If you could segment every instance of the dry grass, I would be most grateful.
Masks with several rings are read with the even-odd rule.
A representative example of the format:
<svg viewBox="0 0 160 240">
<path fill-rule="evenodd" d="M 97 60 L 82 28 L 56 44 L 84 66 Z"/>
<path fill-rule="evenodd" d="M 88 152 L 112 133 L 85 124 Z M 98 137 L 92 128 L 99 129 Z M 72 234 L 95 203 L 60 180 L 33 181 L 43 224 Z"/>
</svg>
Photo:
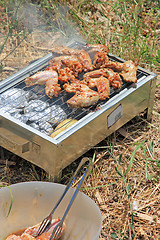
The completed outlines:
<svg viewBox="0 0 160 240">
<path fill-rule="evenodd" d="M 96 146 L 97 155 L 96 159 L 97 163 L 90 178 L 87 182 L 86 187 L 87 188 L 86 193 L 97 202 L 101 210 L 103 218 L 103 227 L 101 237 L 101 239 L 159 239 L 160 223 L 160 186 L 159 182 L 160 170 L 157 164 L 158 164 L 159 148 L 159 141 L 156 137 L 158 130 L 153 133 L 153 127 L 148 127 L 146 122 L 141 118 L 134 119 L 123 127 L 123 133 L 127 131 L 127 137 L 125 138 L 121 136 L 122 131 L 115 132 L 110 138 L 99 145 L 101 147 Z M 133 163 L 129 171 L 125 177 L 121 177 L 116 171 L 115 166 L 124 173 L 129 165 L 131 157 L 137 145 L 133 145 L 135 144 L 144 142 L 145 150 L 141 148 L 138 149 L 134 157 Z M 148 146 L 152 139 L 155 144 L 154 149 L 154 153 L 151 154 Z M 108 149 L 110 142 L 114 142 L 114 150 Z M 122 154 L 121 164 L 119 166 L 118 161 L 120 154 Z M 104 146 L 104 150 L 102 152 L 102 146 Z M 148 169 L 146 169 L 146 164 L 148 165 Z M 112 152 L 112 155 L 108 152 Z"/>
<path fill-rule="evenodd" d="M 100 238 L 102 240 L 119 239 L 129 239 L 156 240 L 160 239 L 160 138 L 159 134 L 160 106 L 160 79 L 159 64 L 160 53 L 158 49 L 160 37 L 159 32 L 160 23 L 158 1 L 152 1 L 152 4 L 148 1 L 143 2 L 139 1 L 121 1 L 115 0 L 102 3 L 99 1 L 75 1 L 71 0 L 66 2 L 70 8 L 70 19 L 74 19 L 78 24 L 72 37 L 76 37 L 78 33 L 86 37 L 89 42 L 97 42 L 104 43 L 109 46 L 110 52 L 125 59 L 132 59 L 139 58 L 139 65 L 157 73 L 157 84 L 153 112 L 152 122 L 148 122 L 145 117 L 145 113 L 140 114 L 113 134 L 104 140 L 84 155 L 92 157 L 95 152 L 95 164 L 93 170 L 82 191 L 92 198 L 98 205 L 101 211 L 103 218 L 103 225 Z M 68 25 L 64 27 L 63 22 L 64 11 L 58 16 L 54 13 L 58 11 L 52 1 L 39 1 L 41 6 L 36 6 L 37 15 L 36 15 L 34 24 L 31 28 L 30 22 L 19 22 L 19 18 L 14 8 L 5 10 L 5 1 L 1 1 L 2 7 L 0 10 L 2 17 L 0 28 L 1 50 L 1 80 L 12 74 L 28 64 L 29 62 L 45 55 L 52 46 L 58 44 L 59 39 L 67 41 L 71 30 Z M 41 169 L 28 162 L 1 148 L 0 155 L 0 185 L 3 186 L 14 183 L 26 181 L 52 181 L 51 177 Z M 72 165 L 64 169 L 61 182 L 65 184 L 68 180 L 80 159 L 77 159 Z M 28 5 L 20 9 L 25 15 L 29 14 L 26 10 Z M 11 16 L 11 10 L 14 10 L 14 20 Z M 55 24 L 62 30 L 58 32 Z M 129 172 L 125 173 L 129 166 Z M 49 21 L 49 31 L 47 23 Z M 32 12 L 29 13 L 32 17 Z"/>
</svg>

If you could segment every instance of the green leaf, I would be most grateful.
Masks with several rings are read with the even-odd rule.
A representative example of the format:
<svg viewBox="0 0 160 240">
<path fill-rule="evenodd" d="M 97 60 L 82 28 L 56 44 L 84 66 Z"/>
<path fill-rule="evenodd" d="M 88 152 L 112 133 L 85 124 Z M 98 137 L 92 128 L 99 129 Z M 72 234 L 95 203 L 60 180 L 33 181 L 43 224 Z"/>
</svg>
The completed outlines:
<svg viewBox="0 0 160 240">
<path fill-rule="evenodd" d="M 0 73 L 2 73 L 3 69 L 3 64 L 1 62 L 0 67 Z"/>
<path fill-rule="evenodd" d="M 148 180 L 152 180 L 153 178 L 153 176 L 147 173 L 147 178 Z"/>
<path fill-rule="evenodd" d="M 126 189 L 129 194 L 130 188 L 131 190 L 131 185 L 127 185 Z"/>
<path fill-rule="evenodd" d="M 114 142 L 110 142 L 109 146 L 110 145 L 111 152 L 113 153 L 114 149 Z"/>
<path fill-rule="evenodd" d="M 160 50 L 158 50 L 158 55 L 156 56 L 156 60 L 159 64 L 160 62 Z"/>
<path fill-rule="evenodd" d="M 154 147 L 153 141 L 151 141 L 148 146 L 150 153 L 153 153 L 153 145 Z"/>
<path fill-rule="evenodd" d="M 119 166 L 121 164 L 122 154 L 121 153 L 118 160 Z"/>
<path fill-rule="evenodd" d="M 99 13 L 104 17 L 108 19 L 109 19 L 103 12 L 99 10 Z"/>
<path fill-rule="evenodd" d="M 10 187 L 8 185 L 9 192 L 10 190 L 11 201 L 9 209 L 7 216 L 8 217 L 11 211 L 13 203 L 13 195 Z"/>
<path fill-rule="evenodd" d="M 115 233 L 111 233 L 111 237 L 115 238 L 114 239 L 118 238 L 117 234 Z"/>
<path fill-rule="evenodd" d="M 135 154 L 137 150 L 143 146 L 145 141 L 140 142 L 142 143 L 137 144 L 137 145 L 134 151 L 132 152 L 129 164 L 125 173 L 124 174 L 125 177 L 127 174 L 130 170 L 132 166 Z"/>
<path fill-rule="evenodd" d="M 157 167 L 160 168 L 160 160 L 158 160 L 157 163 Z"/>
<path fill-rule="evenodd" d="M 116 166 L 115 165 L 115 169 L 118 174 L 122 177 L 124 176 L 118 171 L 118 170 Z"/>
</svg>

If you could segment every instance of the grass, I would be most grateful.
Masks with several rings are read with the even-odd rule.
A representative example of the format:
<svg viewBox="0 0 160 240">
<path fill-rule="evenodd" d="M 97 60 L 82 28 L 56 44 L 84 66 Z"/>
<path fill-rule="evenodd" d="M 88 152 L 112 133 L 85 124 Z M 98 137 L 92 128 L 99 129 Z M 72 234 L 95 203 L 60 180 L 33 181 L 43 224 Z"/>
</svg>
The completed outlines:
<svg viewBox="0 0 160 240">
<path fill-rule="evenodd" d="M 93 199 L 98 205 L 101 211 L 103 219 L 103 223 L 100 240 L 121 239 L 143 239 L 147 240 L 152 239 L 159 239 L 160 226 L 157 222 L 160 218 L 160 208 L 159 204 L 160 196 L 160 165 L 159 130 L 160 104 L 159 100 L 160 90 L 160 79 L 159 75 L 160 53 L 159 47 L 160 43 L 160 20 L 159 1 L 124 0 L 94 1 L 85 0 L 77 1 L 72 0 L 66 1 L 58 1 L 42 0 L 38 1 L 8 0 L 9 1 L 0 0 L 0 59 L 1 81 L 9 75 L 28 64 L 29 62 L 42 56 L 54 45 L 67 42 L 71 36 L 79 39 L 79 36 L 89 42 L 106 44 L 109 48 L 110 52 L 125 59 L 139 59 L 139 65 L 158 74 L 153 111 L 152 123 L 146 121 L 144 112 L 123 126 L 122 131 L 117 131 L 85 154 L 88 158 L 95 156 L 95 161 L 92 173 L 81 190 Z M 1 187 L 17 182 L 28 181 L 53 181 L 52 177 L 36 166 L 22 159 L 1 148 L 0 167 L 0 177 Z M 67 183 L 79 163 L 80 159 L 78 159 L 68 167 L 62 171 L 61 183 Z M 134 209 L 133 203 L 137 203 L 137 210 Z M 149 222 L 148 217 L 152 217 L 153 221 Z M 63 3 L 63 7 L 59 6 Z"/>
<path fill-rule="evenodd" d="M 159 25 L 160 15 L 158 11 L 158 6 L 155 0 L 151 9 L 147 11 L 142 1 L 110 1 L 106 3 L 98 2 L 95 5 L 94 13 L 92 13 L 92 3 L 90 8 L 86 8 L 85 15 L 85 19 L 84 17 L 83 6 L 82 2 L 76 9 L 72 8 L 71 12 L 75 20 L 83 27 L 83 31 L 88 38 L 88 41 L 93 42 L 97 42 L 104 43 L 109 47 L 110 51 L 116 55 L 129 59 L 138 58 L 142 64 L 146 64 L 158 66 L 160 59 L 159 52 L 158 48 L 160 40 L 159 35 Z"/>
</svg>

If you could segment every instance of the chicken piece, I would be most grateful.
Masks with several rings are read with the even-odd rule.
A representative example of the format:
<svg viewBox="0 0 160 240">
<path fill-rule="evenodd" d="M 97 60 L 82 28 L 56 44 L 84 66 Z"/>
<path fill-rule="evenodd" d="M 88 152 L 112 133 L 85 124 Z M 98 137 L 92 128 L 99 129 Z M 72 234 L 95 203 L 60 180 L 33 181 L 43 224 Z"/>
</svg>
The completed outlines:
<svg viewBox="0 0 160 240">
<path fill-rule="evenodd" d="M 59 223 L 60 219 L 53 219 L 50 226 L 49 227 L 45 232 L 40 235 L 41 236 L 36 237 L 37 240 L 49 240 L 54 229 L 58 223 Z M 24 233 L 23 233 L 21 237 L 22 237 L 23 240 L 23 235 L 26 234 L 32 235 L 33 237 L 34 233 L 35 235 L 37 231 L 39 226 L 41 225 L 39 224 L 36 225 L 28 228 L 27 228 Z M 63 223 L 62 230 L 60 235 L 58 239 L 62 236 L 64 232 L 66 227 L 65 223 Z"/>
<path fill-rule="evenodd" d="M 82 50 L 78 50 L 80 51 L 76 51 L 78 52 L 74 54 L 78 57 L 78 58 L 82 65 L 84 73 L 85 72 L 92 70 L 93 70 L 92 60 L 91 59 L 89 55 L 86 51 Z"/>
<path fill-rule="evenodd" d="M 76 49 L 68 48 L 70 47 L 58 46 L 60 47 L 56 47 L 50 51 L 53 53 L 54 53 L 62 55 L 64 54 L 69 55 L 75 55 L 73 54 L 77 53 L 78 50 Z"/>
<path fill-rule="evenodd" d="M 118 73 L 114 72 L 112 69 L 102 68 L 101 69 L 95 70 L 84 74 L 83 77 L 84 80 L 82 81 L 88 85 L 88 78 L 99 78 L 101 76 L 108 78 L 108 79 L 110 83 L 113 87 L 114 88 L 121 88 L 122 86 L 122 80 Z"/>
<path fill-rule="evenodd" d="M 138 64 L 138 60 L 135 60 L 134 62 L 130 60 L 128 61 L 126 61 L 123 65 L 122 72 L 121 70 L 120 74 L 123 78 L 125 80 L 123 81 L 130 82 L 136 83 L 137 81 L 136 72 L 137 74 Z"/>
<path fill-rule="evenodd" d="M 102 68 L 110 68 L 119 72 L 122 71 L 123 67 L 123 63 L 111 61 L 107 61 L 103 66 L 102 64 Z"/>
<path fill-rule="evenodd" d="M 90 53 L 95 53 L 94 58 L 93 64 L 95 68 L 101 68 L 99 67 L 105 64 L 105 62 L 109 61 L 108 55 L 107 55 L 109 51 L 107 47 L 105 45 L 99 44 L 87 44 L 86 46 L 92 49 L 89 50 Z"/>
<path fill-rule="evenodd" d="M 49 79 L 54 78 L 58 79 L 58 75 L 56 71 L 46 70 L 44 71 L 42 71 L 38 72 L 30 77 L 27 77 L 25 81 L 26 86 L 29 87 L 37 84 L 40 85 L 45 85 L 46 81 Z"/>
<path fill-rule="evenodd" d="M 25 233 L 23 233 L 21 237 L 22 240 L 33 240 L 38 239 L 34 237 L 29 234 Z"/>
<path fill-rule="evenodd" d="M 80 91 L 81 87 L 81 84 L 84 84 L 82 82 L 76 79 L 75 80 L 75 81 L 70 84 L 68 83 L 64 84 L 63 87 L 66 92 L 73 93 L 77 93 L 75 92 Z"/>
<path fill-rule="evenodd" d="M 101 44 L 87 44 L 86 46 L 92 49 L 88 51 L 91 53 L 93 53 L 91 52 L 95 53 L 94 57 L 93 66 L 96 68 L 100 68 L 100 66 L 104 65 L 106 61 L 107 63 L 109 60 L 108 55 L 107 55 L 109 51 L 107 47 L 105 45 Z"/>
<path fill-rule="evenodd" d="M 60 70 L 62 66 L 62 62 L 60 60 L 58 61 L 57 59 L 57 61 L 54 59 L 49 61 L 49 65 L 46 69 L 46 70 L 50 70 L 57 71 L 58 73 L 59 70 L 59 68 Z"/>
<path fill-rule="evenodd" d="M 58 75 L 56 71 L 53 71 L 47 70 L 45 71 L 37 72 L 37 73 L 30 77 L 26 78 L 25 82 L 28 88 L 29 87 L 37 84 L 40 85 L 46 85 L 45 90 L 46 95 L 50 98 L 52 98 L 54 96 L 58 97 L 61 91 L 60 85 L 58 83 Z"/>
<path fill-rule="evenodd" d="M 97 78 L 87 78 L 87 81 L 86 81 L 89 88 L 93 88 L 96 87 L 98 91 L 99 95 L 99 99 L 102 100 L 107 99 L 105 98 L 109 98 L 110 92 L 110 83 L 108 79 L 102 76 L 101 76 Z"/>
<path fill-rule="evenodd" d="M 67 101 L 67 104 L 71 107 L 79 108 L 86 107 L 93 105 L 97 103 L 99 99 L 99 94 L 95 91 L 90 89 L 87 85 L 83 84 L 80 85 L 80 90 L 76 91 L 76 94 L 71 98 Z"/>
<path fill-rule="evenodd" d="M 21 237 L 14 234 L 10 235 L 5 239 L 8 240 L 21 240 Z"/>
<path fill-rule="evenodd" d="M 92 62 L 90 57 L 88 53 L 84 50 L 74 49 L 67 47 L 59 47 L 52 49 L 52 53 L 62 54 L 71 55 L 75 55 L 78 59 L 81 64 L 83 69 L 85 72 L 91 70 L 93 70 Z"/>
<path fill-rule="evenodd" d="M 87 48 L 88 47 L 92 49 L 89 51 L 99 52 L 108 53 L 109 51 L 108 47 L 102 44 L 86 44 Z"/>
<path fill-rule="evenodd" d="M 97 52 L 94 57 L 94 59 L 93 64 L 95 68 L 99 68 L 107 62 L 109 61 L 108 55 L 105 53 L 101 52 Z"/>
<path fill-rule="evenodd" d="M 17 236 L 13 234 L 12 234 L 5 239 L 8 240 L 49 240 L 53 231 L 57 224 L 61 220 L 57 219 L 53 219 L 50 226 L 49 227 L 46 231 L 39 236 L 35 238 L 34 236 L 36 233 L 40 225 L 40 223 L 34 226 L 27 228 L 21 236 Z M 60 239 L 64 232 L 66 227 L 64 223 L 63 222 L 62 230 L 60 235 L 58 239 Z"/>
<path fill-rule="evenodd" d="M 48 79 L 46 83 L 45 92 L 47 96 L 51 99 L 54 97 L 52 96 L 58 97 L 61 91 L 61 87 L 60 86 L 57 82 L 57 79 L 55 78 L 50 78 L 52 79 Z"/>
<path fill-rule="evenodd" d="M 75 75 L 77 76 L 78 74 L 73 72 L 69 67 L 64 67 L 62 61 L 63 61 L 61 57 L 61 56 L 59 57 L 55 58 L 49 62 L 49 66 L 45 69 L 50 70 L 54 70 L 58 72 L 58 80 L 63 81 L 61 82 L 66 82 L 70 80 L 74 80 L 75 79 Z M 70 56 L 62 56 L 63 57 L 72 57 Z M 73 65 L 72 68 L 73 70 Z"/>
<path fill-rule="evenodd" d="M 115 72 L 111 69 L 105 69 L 106 73 L 106 77 L 107 77 L 110 83 L 114 89 L 119 88 L 121 88 L 123 83 L 121 78 L 119 74 L 116 72 Z"/>
<path fill-rule="evenodd" d="M 62 69 L 59 69 L 58 74 L 59 72 L 58 80 L 60 80 L 60 81 L 65 83 L 69 81 L 74 81 L 75 79 L 75 77 L 72 70 L 70 68 L 66 67 Z"/>
<path fill-rule="evenodd" d="M 137 81 L 136 73 L 137 73 L 138 66 L 138 62 L 137 58 L 134 62 L 131 60 L 129 60 L 123 63 L 109 61 L 105 63 L 102 67 L 106 67 L 111 68 L 119 72 L 119 74 L 123 77 L 124 81 L 128 82 L 132 82 L 136 83 Z"/>
<path fill-rule="evenodd" d="M 110 84 L 108 79 L 102 76 L 98 78 L 97 85 L 96 85 L 99 95 L 99 99 L 102 100 L 106 100 L 104 99 L 109 98 L 110 92 Z"/>
<path fill-rule="evenodd" d="M 63 67 L 68 67 L 72 70 L 74 75 L 77 77 L 79 73 L 81 73 L 83 69 L 82 70 L 82 65 L 79 61 L 77 57 L 74 55 L 61 55 L 63 56 L 56 57 L 49 62 L 49 66 L 46 68 L 47 70 L 51 69 L 52 70 L 56 70 L 58 73 L 60 69 L 63 69 Z"/>
<path fill-rule="evenodd" d="M 91 78 L 96 78 L 102 76 L 106 76 L 106 71 L 105 70 L 101 68 L 101 69 L 96 70 L 88 72 L 83 75 L 83 78 L 84 80 L 88 78 L 88 77 Z"/>
<path fill-rule="evenodd" d="M 62 60 L 63 61 L 61 61 L 63 65 L 64 65 L 72 70 L 75 77 L 78 77 L 78 74 L 82 72 L 83 69 L 82 65 L 79 61 L 77 57 L 73 57 L 76 59 L 69 59 L 69 57 L 72 57 L 70 56 L 69 55 L 67 60 L 67 58 Z"/>
<path fill-rule="evenodd" d="M 46 66 L 46 70 L 54 71 L 58 72 L 59 70 L 60 68 L 61 70 L 62 64 L 61 62 L 56 62 L 54 63 L 53 64 L 48 66 L 47 68 Z"/>
</svg>

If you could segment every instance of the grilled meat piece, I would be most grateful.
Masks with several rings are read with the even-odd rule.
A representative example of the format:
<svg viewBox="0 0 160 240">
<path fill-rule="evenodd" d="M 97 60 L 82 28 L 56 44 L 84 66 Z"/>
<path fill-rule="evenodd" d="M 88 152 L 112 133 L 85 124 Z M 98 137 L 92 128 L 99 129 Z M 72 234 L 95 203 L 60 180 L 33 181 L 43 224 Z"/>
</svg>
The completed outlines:
<svg viewBox="0 0 160 240">
<path fill-rule="evenodd" d="M 93 68 L 93 67 L 91 59 L 89 55 L 86 51 L 82 50 L 80 50 L 76 53 L 74 54 L 77 56 L 83 67 L 83 71 L 86 72 L 94 69 Z"/>
<path fill-rule="evenodd" d="M 105 69 L 101 69 L 103 68 L 99 69 L 85 73 L 83 76 L 83 78 L 84 80 L 88 78 L 88 77 L 92 78 L 96 78 L 102 76 L 106 76 L 107 73 L 106 73 Z"/>
<path fill-rule="evenodd" d="M 107 62 L 109 61 L 109 59 L 107 53 L 101 52 L 97 52 L 94 57 L 94 59 L 93 64 L 95 68 L 99 68 Z"/>
<path fill-rule="evenodd" d="M 110 83 L 114 89 L 119 88 L 121 88 L 123 83 L 121 78 L 119 74 L 116 72 L 115 72 L 111 69 L 105 69 L 106 73 L 106 77 L 107 77 Z"/>
<path fill-rule="evenodd" d="M 86 46 L 92 49 L 89 50 L 89 53 L 95 53 L 94 57 L 93 66 L 96 68 L 101 68 L 99 67 L 105 64 L 105 62 L 109 61 L 108 55 L 107 55 L 109 51 L 107 47 L 105 45 L 99 44 L 87 44 Z"/>
<path fill-rule="evenodd" d="M 74 76 L 76 76 L 77 77 L 79 73 L 81 73 L 83 69 L 82 66 L 82 65 L 78 59 L 75 55 L 61 55 L 63 56 L 56 57 L 52 59 L 49 63 L 49 67 L 47 67 L 47 69 L 56 70 L 59 74 L 59 70 L 64 68 L 65 67 L 69 67 L 73 72 Z"/>
<path fill-rule="evenodd" d="M 47 96 L 51 99 L 54 97 L 52 96 L 58 97 L 61 91 L 61 87 L 60 86 L 57 82 L 57 79 L 55 78 L 50 78 L 52 79 L 48 79 L 46 83 L 45 92 Z"/>
<path fill-rule="evenodd" d="M 64 89 L 68 92 L 75 92 L 75 95 L 67 101 L 67 103 L 70 107 L 74 107 L 78 108 L 87 107 L 93 105 L 97 103 L 99 99 L 99 94 L 95 91 L 94 91 L 87 86 L 88 85 L 83 84 L 78 81 L 70 84 L 66 84 L 64 85 Z"/>
<path fill-rule="evenodd" d="M 104 68 L 100 68 L 102 69 L 95 70 L 84 74 L 83 77 L 84 80 L 82 81 L 87 84 L 88 84 L 87 81 L 88 83 L 88 78 L 99 78 L 101 76 L 108 78 L 108 79 L 110 83 L 113 87 L 114 88 L 121 88 L 122 86 L 122 80 L 118 73 L 114 72 L 112 69 Z"/>
<path fill-rule="evenodd" d="M 108 53 L 109 51 L 108 47 L 102 44 L 86 44 L 87 48 L 88 47 L 92 49 L 89 51 L 99 52 Z"/>
<path fill-rule="evenodd" d="M 109 98 L 110 92 L 110 84 L 108 79 L 102 76 L 100 77 L 99 77 L 96 85 L 99 95 L 99 99 L 102 100 L 106 100 L 104 99 Z"/>
<path fill-rule="evenodd" d="M 102 68 L 110 68 L 119 72 L 122 71 L 123 67 L 123 63 L 111 61 L 106 62 L 103 66 L 102 64 Z"/>
<path fill-rule="evenodd" d="M 9 236 L 5 239 L 8 240 L 21 240 L 21 237 L 14 234 L 13 234 Z"/>
<path fill-rule="evenodd" d="M 87 91 L 85 91 L 81 89 L 81 91 L 77 91 L 75 95 L 70 99 L 67 102 L 67 104 L 71 107 L 80 108 L 87 107 L 93 105 L 97 103 L 99 99 L 99 94 L 96 92 L 88 88 Z"/>
<path fill-rule="evenodd" d="M 52 53 L 63 54 L 69 55 L 73 55 L 77 57 L 82 66 L 83 70 L 83 71 L 87 72 L 85 71 L 93 70 L 92 62 L 90 57 L 88 53 L 85 50 L 81 49 L 83 50 L 74 49 L 67 47 L 58 47 L 53 49 L 52 48 Z"/>
<path fill-rule="evenodd" d="M 27 87 L 29 87 L 37 84 L 40 85 L 46 85 L 45 89 L 46 95 L 50 98 L 52 98 L 54 96 L 58 97 L 61 91 L 60 85 L 58 83 L 58 75 L 56 71 L 46 70 L 44 71 L 42 71 L 38 72 L 32 76 L 27 78 L 26 78 L 25 82 Z"/>
<path fill-rule="evenodd" d="M 124 81 L 128 82 L 132 82 L 136 83 L 137 81 L 136 73 L 137 73 L 138 66 L 138 62 L 137 58 L 134 62 L 131 60 L 129 60 L 123 63 L 109 61 L 105 63 L 102 67 L 105 67 L 110 68 L 119 72 L 119 74 L 123 77 Z"/>
<path fill-rule="evenodd" d="M 49 65 L 46 69 L 46 70 L 50 70 L 58 72 L 59 70 L 60 68 L 61 70 L 62 65 L 61 61 L 57 62 L 55 62 L 52 60 L 50 60 Z"/>
<path fill-rule="evenodd" d="M 72 70 L 75 77 L 78 77 L 78 74 L 82 72 L 83 70 L 82 64 L 80 63 L 77 57 L 73 57 L 75 58 L 72 60 L 68 58 L 67 60 L 67 58 L 61 61 L 63 65 L 64 65 Z M 72 56 L 67 56 L 70 57 Z"/>
<path fill-rule="evenodd" d="M 110 83 L 108 79 L 102 76 L 101 76 L 97 78 L 87 78 L 85 82 L 88 86 L 89 88 L 93 88 L 96 87 L 98 91 L 99 95 L 99 99 L 102 100 L 107 99 L 105 98 L 109 98 L 110 92 Z"/>
<path fill-rule="evenodd" d="M 30 77 L 27 77 L 25 81 L 26 86 L 29 87 L 37 84 L 40 85 L 44 85 L 48 79 L 55 78 L 57 79 L 58 77 L 58 75 L 56 71 L 46 70 L 44 71 L 42 71 L 38 72 Z"/>
<path fill-rule="evenodd" d="M 70 68 L 66 67 L 62 69 L 59 69 L 58 74 L 59 72 L 58 80 L 60 80 L 60 81 L 65 83 L 69 81 L 74 81 L 75 79 L 75 77 L 72 70 Z"/>
<path fill-rule="evenodd" d="M 63 85 L 63 89 L 64 88 L 66 92 L 72 93 L 76 93 L 76 91 L 80 91 L 81 87 L 81 86 L 83 83 L 79 80 L 75 79 L 75 81 L 71 83 L 67 83 Z"/>
<path fill-rule="evenodd" d="M 120 74 L 126 82 L 132 82 L 136 83 L 137 81 L 136 72 L 137 74 L 138 64 L 138 60 L 135 60 L 134 62 L 130 60 L 128 62 L 127 60 L 124 64 L 123 62 L 123 67 L 121 72 L 120 73 Z"/>
<path fill-rule="evenodd" d="M 62 55 L 64 54 L 69 55 L 75 55 L 73 54 L 78 53 L 76 52 L 80 50 L 69 48 L 70 47 L 58 46 L 60 47 L 56 47 L 50 51 L 53 53 L 54 53 Z"/>
<path fill-rule="evenodd" d="M 37 240 L 35 239 L 40 240 L 49 240 L 54 229 L 57 224 L 60 220 L 58 219 L 53 219 L 51 224 L 49 228 L 43 233 L 39 236 L 35 238 L 34 235 L 37 231 L 39 226 L 41 225 L 39 224 L 38 224 L 34 226 L 27 228 L 21 236 L 17 236 L 14 234 L 9 235 L 6 239 L 7 240 Z M 62 236 L 64 232 L 66 227 L 64 223 L 63 226 L 62 231 L 58 239 Z"/>
<path fill-rule="evenodd" d="M 54 70 L 58 72 L 58 71 L 62 66 L 61 58 L 60 57 L 57 57 L 53 58 L 53 59 L 49 61 L 49 66 L 45 69 L 48 70 Z"/>
</svg>

